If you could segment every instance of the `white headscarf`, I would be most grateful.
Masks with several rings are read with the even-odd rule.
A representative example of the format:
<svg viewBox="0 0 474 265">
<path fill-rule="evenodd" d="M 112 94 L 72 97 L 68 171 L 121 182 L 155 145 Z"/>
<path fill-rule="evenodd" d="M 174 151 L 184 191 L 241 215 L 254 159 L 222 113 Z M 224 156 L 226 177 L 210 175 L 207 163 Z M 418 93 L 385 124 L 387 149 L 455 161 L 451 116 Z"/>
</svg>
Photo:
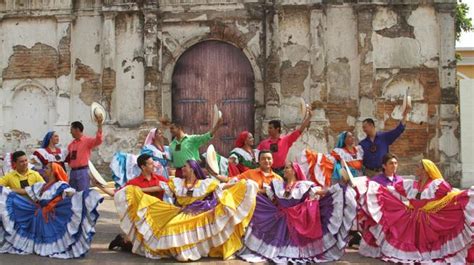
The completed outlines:
<svg viewBox="0 0 474 265">
<path fill-rule="evenodd" d="M 155 138 L 155 133 L 156 135 L 157 128 L 154 128 L 150 130 L 145 140 L 144 145 L 149 145 L 153 143 Z"/>
</svg>

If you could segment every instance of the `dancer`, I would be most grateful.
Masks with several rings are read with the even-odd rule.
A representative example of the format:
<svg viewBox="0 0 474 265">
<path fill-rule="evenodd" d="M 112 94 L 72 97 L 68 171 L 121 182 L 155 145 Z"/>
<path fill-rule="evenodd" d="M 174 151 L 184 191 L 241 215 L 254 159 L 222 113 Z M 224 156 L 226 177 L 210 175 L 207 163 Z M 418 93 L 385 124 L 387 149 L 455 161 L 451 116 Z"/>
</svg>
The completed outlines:
<svg viewBox="0 0 474 265">
<path fill-rule="evenodd" d="M 244 131 L 239 134 L 236 140 L 235 144 L 235 148 L 230 152 L 229 158 L 229 176 L 235 176 L 244 172 L 250 169 L 254 169 L 258 167 L 258 149 L 253 149 L 254 143 L 254 138 L 252 134 L 248 131 Z"/>
<path fill-rule="evenodd" d="M 67 149 L 58 147 L 59 141 L 59 136 L 56 131 L 49 131 L 44 137 L 40 148 L 36 149 L 32 155 L 32 159 L 35 165 L 35 169 L 41 173 L 48 163 L 54 162 L 59 163 L 65 170 L 65 162 L 67 155 Z"/>
<path fill-rule="evenodd" d="M 352 132 L 344 131 L 338 135 L 337 142 L 336 146 L 330 154 L 335 158 L 334 170 L 332 178 L 336 181 L 342 180 L 342 173 L 343 165 L 340 161 L 345 161 L 354 177 L 362 176 L 362 172 L 363 164 L 362 165 L 364 151 L 360 145 L 355 145 L 355 140 Z"/>
<path fill-rule="evenodd" d="M 189 135 L 184 132 L 184 128 L 181 124 L 174 122 L 169 122 L 170 132 L 174 139 L 170 144 L 171 155 L 172 157 L 172 162 L 175 169 L 175 177 L 182 177 L 182 168 L 186 163 L 187 160 L 193 160 L 200 161 L 199 148 L 211 140 L 223 123 L 223 119 L 219 118 L 215 126 L 208 132 L 204 134 L 200 135 Z M 164 124 L 168 124 L 165 120 Z"/>
<path fill-rule="evenodd" d="M 102 143 L 102 116 L 99 116 L 97 122 L 98 128 L 95 137 L 88 137 L 83 134 L 84 127 L 82 123 L 78 121 L 76 121 L 71 124 L 70 133 L 74 139 L 68 146 L 68 155 L 66 160 L 71 168 L 70 177 L 70 186 L 78 191 L 88 190 L 90 185 L 88 161 L 90 160 L 91 153 L 93 149 Z"/>
<path fill-rule="evenodd" d="M 221 257 L 225 259 L 230 257 L 242 247 L 241 239 L 254 211 L 257 188 L 253 182 L 240 181 L 234 184 L 219 184 L 219 181 L 206 177 L 195 160 L 188 160 L 182 168 L 183 178 L 172 177 L 168 182 L 169 190 L 163 186 L 166 192 L 176 198 L 176 206 L 168 204 L 157 198 L 146 194 L 139 188 L 134 186 L 127 186 L 115 194 L 115 200 L 120 218 L 122 231 L 133 241 L 133 252 L 151 258 L 161 258 L 172 257 L 181 261 L 197 260 L 203 257 Z"/>
<path fill-rule="evenodd" d="M 171 158 L 170 148 L 164 144 L 165 140 L 162 129 L 157 128 L 153 128 L 155 129 L 151 129 L 146 138 L 141 153 L 142 154 L 146 153 L 152 156 L 155 162 L 155 166 L 156 174 L 169 178 L 169 162 Z"/>
<path fill-rule="evenodd" d="M 0 187 L 0 253 L 22 254 L 36 254 L 42 256 L 67 259 L 83 257 L 90 248 L 92 239 L 95 233 L 94 227 L 99 216 L 97 209 L 98 205 L 102 202 L 102 198 L 98 192 L 91 190 L 77 192 L 69 186 L 67 175 L 62 166 L 56 163 L 49 163 L 45 169 L 48 179 L 48 183 L 40 182 L 24 188 L 28 198 L 19 195 L 6 187 Z"/>
<path fill-rule="evenodd" d="M 258 146 L 257 150 L 270 150 L 272 153 L 274 161 L 273 168 L 272 168 L 275 173 L 281 176 L 283 175 L 283 171 L 289 150 L 293 144 L 300 136 L 304 131 L 304 130 L 310 126 L 310 121 L 312 116 L 312 112 L 310 107 L 306 107 L 306 113 L 305 118 L 298 129 L 286 135 L 281 136 L 281 121 L 277 120 L 273 120 L 269 121 L 268 126 L 268 130 L 269 138 L 262 141 Z"/>
<path fill-rule="evenodd" d="M 355 200 L 354 195 L 350 200 L 345 202 L 343 191 L 340 185 L 334 185 L 327 189 L 323 189 L 312 182 L 308 181 L 297 163 L 288 162 L 285 167 L 284 174 L 284 181 L 280 179 L 274 179 L 266 189 L 266 195 L 258 194 L 256 209 L 244 241 L 246 248 L 240 256 L 247 261 L 261 261 L 260 257 L 276 263 L 308 263 L 334 261 L 338 259 L 343 255 L 348 230 L 355 216 Z M 352 205 L 350 213 L 345 215 L 345 206 L 348 202 Z"/>
<path fill-rule="evenodd" d="M 11 154 L 12 168 L 6 175 L 0 178 L 0 186 L 4 186 L 21 195 L 26 195 L 25 188 L 33 185 L 39 182 L 44 182 L 44 180 L 38 172 L 33 170 L 29 169 L 28 159 L 25 152 L 21 151 L 17 151 Z"/>
<path fill-rule="evenodd" d="M 149 132 L 144 142 L 141 150 L 141 154 L 147 154 L 151 156 L 155 164 L 155 173 L 168 179 L 169 177 L 169 168 L 171 156 L 169 146 L 164 145 L 166 140 L 163 135 L 163 131 L 159 128 L 152 128 Z M 116 152 L 113 157 L 109 166 L 113 173 L 112 178 L 115 183 L 115 187 L 118 189 L 126 185 L 128 181 L 129 181 L 140 175 L 141 171 L 140 166 L 136 164 L 138 156 L 134 154 L 122 152 Z"/>
<path fill-rule="evenodd" d="M 364 152 L 363 162 L 364 166 L 364 176 L 372 177 L 379 173 L 382 169 L 382 159 L 385 154 L 389 153 L 389 146 L 405 131 L 406 123 L 408 118 L 408 114 L 411 110 L 411 107 L 408 106 L 403 113 L 403 117 L 398 126 L 394 129 L 390 131 L 382 132 L 377 132 L 374 120 L 370 118 L 365 119 L 362 124 L 363 131 L 368 136 L 360 142 Z"/>
<path fill-rule="evenodd" d="M 142 172 L 136 177 L 128 181 L 124 186 L 135 186 L 141 189 L 144 193 L 164 201 L 165 191 L 165 189 L 168 189 L 167 182 L 169 180 L 162 176 L 156 174 L 156 164 L 151 155 L 145 153 L 138 156 L 136 163 Z M 126 236 L 119 234 L 109 243 L 109 250 L 113 250 L 119 248 L 124 251 L 130 252 L 133 246 L 130 240 Z M 116 190 L 104 187 L 93 179 L 93 184 L 105 193 L 112 197 L 115 197 Z M 172 198 L 165 200 L 167 202 L 173 203 Z M 119 204 L 117 207 L 121 207 Z"/>
<path fill-rule="evenodd" d="M 365 228 L 365 232 L 372 234 L 374 245 L 361 245 L 359 251 L 362 255 L 379 258 L 386 261 L 405 263 L 433 263 L 437 262 L 455 264 L 464 264 L 472 243 L 472 237 L 474 233 L 473 222 L 474 197 L 472 189 L 463 191 L 454 189 L 445 181 L 436 165 L 430 160 L 422 159 L 416 171 L 417 180 L 399 180 L 392 185 L 387 186 L 374 181 L 369 182 L 366 198 L 367 202 L 367 213 L 374 222 L 371 226 Z"/>
<path fill-rule="evenodd" d="M 234 177 L 231 182 L 241 179 L 251 180 L 257 183 L 259 188 L 259 193 L 265 194 L 266 193 L 264 185 L 269 185 L 273 179 L 281 179 L 281 177 L 272 171 L 273 157 L 271 151 L 267 150 L 263 150 L 259 152 L 259 167 L 255 169 L 248 170 L 241 174 Z"/>
</svg>

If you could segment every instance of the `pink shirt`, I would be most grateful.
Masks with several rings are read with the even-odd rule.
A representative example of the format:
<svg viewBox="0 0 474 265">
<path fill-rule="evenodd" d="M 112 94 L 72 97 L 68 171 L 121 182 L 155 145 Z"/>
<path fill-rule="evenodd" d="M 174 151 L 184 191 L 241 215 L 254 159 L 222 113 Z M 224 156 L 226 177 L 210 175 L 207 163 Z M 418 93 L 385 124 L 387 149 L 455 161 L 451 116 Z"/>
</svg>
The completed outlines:
<svg viewBox="0 0 474 265">
<path fill-rule="evenodd" d="M 88 162 L 90 158 L 91 152 L 95 147 L 99 146 L 102 142 L 102 130 L 98 130 L 95 137 L 91 137 L 83 136 L 79 139 L 74 139 L 68 146 L 68 155 L 66 160 L 71 168 L 77 168 L 81 167 L 88 166 Z"/>
<path fill-rule="evenodd" d="M 301 134 L 300 130 L 296 130 L 291 133 L 286 135 L 280 136 L 277 140 L 273 140 L 270 138 L 264 140 L 258 145 L 258 150 L 268 150 L 272 151 L 273 159 L 273 168 L 281 168 L 285 166 L 285 162 L 288 152 L 292 145 L 298 138 Z M 275 152 L 275 146 L 277 146 L 277 150 Z"/>
</svg>

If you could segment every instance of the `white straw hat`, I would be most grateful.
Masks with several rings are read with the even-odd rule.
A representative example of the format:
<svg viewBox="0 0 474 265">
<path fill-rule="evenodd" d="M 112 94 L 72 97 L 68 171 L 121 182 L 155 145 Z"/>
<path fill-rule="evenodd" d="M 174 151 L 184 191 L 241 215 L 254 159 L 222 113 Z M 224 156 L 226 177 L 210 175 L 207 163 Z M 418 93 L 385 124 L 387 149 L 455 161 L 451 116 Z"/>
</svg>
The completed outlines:
<svg viewBox="0 0 474 265">
<path fill-rule="evenodd" d="M 213 145 L 212 144 L 208 146 L 206 153 L 206 162 L 209 167 L 215 174 L 219 174 L 219 165 L 217 159 L 217 154 Z"/>
<path fill-rule="evenodd" d="M 100 174 L 90 160 L 89 162 L 88 160 L 89 174 L 89 175 L 95 179 L 98 183 L 104 186 L 108 184 L 107 183 L 103 177 Z"/>
<path fill-rule="evenodd" d="M 218 108 L 216 104 L 214 104 L 213 111 L 213 118 L 212 127 L 213 129 L 216 125 L 218 121 L 222 116 L 222 113 Z"/>
<path fill-rule="evenodd" d="M 91 105 L 91 119 L 96 123 L 98 123 L 98 117 L 102 116 L 102 124 L 103 124 L 106 118 L 106 112 L 104 107 L 98 103 L 97 102 L 93 102 Z"/>
</svg>

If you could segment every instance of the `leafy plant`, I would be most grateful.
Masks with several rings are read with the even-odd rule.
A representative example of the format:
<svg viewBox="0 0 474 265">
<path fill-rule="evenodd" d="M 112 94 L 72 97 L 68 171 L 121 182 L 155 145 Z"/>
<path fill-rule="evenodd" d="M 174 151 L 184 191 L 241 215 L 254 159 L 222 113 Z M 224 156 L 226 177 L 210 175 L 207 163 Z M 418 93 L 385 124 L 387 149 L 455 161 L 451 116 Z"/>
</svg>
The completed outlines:
<svg viewBox="0 0 474 265">
<path fill-rule="evenodd" d="M 465 32 L 473 30 L 472 19 L 473 18 L 468 17 L 469 10 L 469 6 L 465 3 L 462 3 L 462 1 L 458 1 L 456 7 L 455 25 L 456 33 L 456 40 L 459 40 L 462 33 L 463 32 Z"/>
</svg>

